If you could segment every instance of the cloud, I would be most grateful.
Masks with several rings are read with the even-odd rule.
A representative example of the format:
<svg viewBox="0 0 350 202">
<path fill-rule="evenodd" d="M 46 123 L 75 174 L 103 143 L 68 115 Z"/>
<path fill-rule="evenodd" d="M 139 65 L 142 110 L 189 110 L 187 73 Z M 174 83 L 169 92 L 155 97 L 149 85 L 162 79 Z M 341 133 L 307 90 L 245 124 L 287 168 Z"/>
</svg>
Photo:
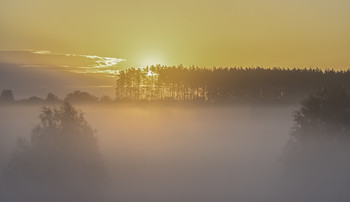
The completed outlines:
<svg viewBox="0 0 350 202">
<path fill-rule="evenodd" d="M 27 98 L 34 95 L 41 97 L 45 97 L 49 91 L 62 98 L 68 93 L 77 90 L 86 91 L 98 96 L 107 95 L 113 97 L 115 93 L 114 91 L 115 79 L 118 70 L 122 69 L 118 64 L 126 60 L 124 59 L 92 55 L 63 53 L 56 53 L 45 50 L 0 50 L 0 92 L 4 89 L 11 89 L 17 98 Z"/>
<path fill-rule="evenodd" d="M 50 69 L 54 71 L 69 71 L 74 73 L 95 74 L 102 74 L 108 77 L 114 76 L 120 68 L 118 65 L 120 62 L 127 61 L 124 59 L 109 57 L 105 57 L 93 55 L 78 54 L 64 53 L 54 53 L 50 51 L 46 50 L 0 50 L 0 62 L 3 63 L 16 64 L 22 67 L 42 68 L 46 68 Z"/>
<path fill-rule="evenodd" d="M 46 54 L 47 55 L 52 53 L 49 51 L 44 50 L 40 50 L 38 51 L 32 51 L 32 53 L 37 54 L 41 54 L 45 55 Z"/>
</svg>

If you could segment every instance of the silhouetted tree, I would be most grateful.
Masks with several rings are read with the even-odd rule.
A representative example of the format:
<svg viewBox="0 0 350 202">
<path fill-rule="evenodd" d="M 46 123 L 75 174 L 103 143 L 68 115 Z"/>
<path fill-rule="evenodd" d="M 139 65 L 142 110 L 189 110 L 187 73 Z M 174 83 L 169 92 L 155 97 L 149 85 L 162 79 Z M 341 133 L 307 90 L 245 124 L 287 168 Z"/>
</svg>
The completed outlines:
<svg viewBox="0 0 350 202">
<path fill-rule="evenodd" d="M 44 102 L 44 100 L 43 99 L 36 96 L 33 96 L 24 101 L 27 103 L 32 104 L 40 104 Z"/>
<path fill-rule="evenodd" d="M 108 96 L 105 95 L 100 98 L 100 102 L 105 103 L 111 103 L 114 101 Z"/>
<path fill-rule="evenodd" d="M 287 181 L 289 185 L 287 189 L 290 194 L 290 201 L 311 201 L 318 199 L 317 201 L 348 201 L 350 197 L 350 193 L 343 188 L 350 186 L 350 179 L 349 175 L 350 163 L 348 158 L 350 154 L 350 98 L 342 87 L 326 87 L 317 93 L 310 96 L 303 102 L 301 108 L 295 113 L 294 118 L 295 124 L 291 133 L 291 137 L 286 146 L 283 160 L 285 164 Z M 328 198 L 323 198 L 325 192 Z"/>
<path fill-rule="evenodd" d="M 102 191 L 106 186 L 107 178 L 100 153 L 99 152 L 94 130 L 90 126 L 85 119 L 83 114 L 68 103 L 64 103 L 58 108 L 53 108 L 43 107 L 40 117 L 40 123 L 33 129 L 30 140 L 22 139 L 18 139 L 17 148 L 5 170 L 5 182 L 8 188 L 12 192 L 13 201 L 94 201 L 103 200 Z"/>
<path fill-rule="evenodd" d="M 13 102 L 14 101 L 14 97 L 12 91 L 10 90 L 3 90 L 0 96 L 0 102 L 9 103 Z"/>
<path fill-rule="evenodd" d="M 308 97 L 302 104 L 301 108 L 295 112 L 294 118 L 295 124 L 291 135 L 291 139 L 289 143 L 288 149 L 294 152 L 300 152 L 309 151 L 316 148 L 313 146 L 327 145 L 333 145 L 340 146 L 340 144 L 346 144 L 350 149 L 350 98 L 342 87 L 326 87 L 317 93 Z"/>
<path fill-rule="evenodd" d="M 42 104 L 46 101 L 45 100 L 39 97 L 35 96 L 32 96 L 26 99 L 22 99 L 18 101 L 18 103 L 25 104 L 41 105 Z"/>
<path fill-rule="evenodd" d="M 341 71 L 313 69 L 286 69 L 278 68 L 266 69 L 258 67 L 254 68 L 203 68 L 192 66 L 186 69 L 183 65 L 175 66 L 162 66 L 158 65 L 140 69 L 131 68 L 121 71 L 117 78 L 116 93 L 117 100 L 166 100 L 189 101 L 226 102 L 239 101 L 295 102 L 303 99 L 308 95 L 314 93 L 323 86 L 336 84 L 346 86 L 350 86 L 350 71 Z"/>
<path fill-rule="evenodd" d="M 91 103 L 98 102 L 98 97 L 97 97 L 86 92 L 76 91 L 75 91 L 72 93 L 67 94 L 67 95 L 64 100 L 65 102 L 76 103 Z"/>
<path fill-rule="evenodd" d="M 60 100 L 57 96 L 52 93 L 48 93 L 48 94 L 45 101 L 48 103 L 55 104 L 55 103 L 59 103 L 60 101 Z"/>
</svg>

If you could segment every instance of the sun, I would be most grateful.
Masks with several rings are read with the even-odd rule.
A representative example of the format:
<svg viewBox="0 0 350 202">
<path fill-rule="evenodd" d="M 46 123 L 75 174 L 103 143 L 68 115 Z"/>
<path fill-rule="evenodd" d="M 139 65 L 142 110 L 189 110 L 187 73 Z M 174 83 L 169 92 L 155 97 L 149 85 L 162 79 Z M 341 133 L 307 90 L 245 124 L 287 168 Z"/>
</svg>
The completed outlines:
<svg viewBox="0 0 350 202">
<path fill-rule="evenodd" d="M 148 57 L 144 59 L 143 59 L 141 63 L 143 67 L 150 66 L 160 65 L 164 64 L 164 62 L 161 58 L 157 57 Z"/>
</svg>

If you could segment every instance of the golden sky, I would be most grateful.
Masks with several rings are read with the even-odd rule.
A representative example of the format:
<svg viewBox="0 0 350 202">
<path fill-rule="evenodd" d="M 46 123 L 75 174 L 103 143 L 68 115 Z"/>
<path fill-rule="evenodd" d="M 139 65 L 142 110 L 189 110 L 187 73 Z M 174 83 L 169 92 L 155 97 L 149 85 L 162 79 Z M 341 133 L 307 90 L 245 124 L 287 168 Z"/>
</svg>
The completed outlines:
<svg viewBox="0 0 350 202">
<path fill-rule="evenodd" d="M 157 63 L 168 65 L 177 64 L 205 66 L 230 66 L 299 67 L 350 68 L 350 1 L 346 0 L 174 0 L 100 0 L 96 1 L 88 0 L 0 0 L 0 50 L 45 50 L 61 54 L 72 53 L 82 55 L 92 55 L 124 59 L 127 61 L 117 64 L 121 67 L 142 66 Z"/>
</svg>

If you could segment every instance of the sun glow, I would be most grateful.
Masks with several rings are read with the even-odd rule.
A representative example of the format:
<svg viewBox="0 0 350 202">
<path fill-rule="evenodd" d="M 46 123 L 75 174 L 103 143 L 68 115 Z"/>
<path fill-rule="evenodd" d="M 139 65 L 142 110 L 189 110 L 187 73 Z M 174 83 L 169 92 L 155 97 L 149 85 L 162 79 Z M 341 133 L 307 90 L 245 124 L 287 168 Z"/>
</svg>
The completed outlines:
<svg viewBox="0 0 350 202">
<path fill-rule="evenodd" d="M 152 77 L 158 76 L 158 74 L 153 72 L 149 70 L 147 74 L 147 76 Z"/>
<path fill-rule="evenodd" d="M 142 66 L 144 67 L 149 66 L 153 66 L 160 65 L 164 64 L 164 60 L 163 62 L 162 59 L 153 57 L 151 57 L 144 59 L 142 62 Z"/>
</svg>

